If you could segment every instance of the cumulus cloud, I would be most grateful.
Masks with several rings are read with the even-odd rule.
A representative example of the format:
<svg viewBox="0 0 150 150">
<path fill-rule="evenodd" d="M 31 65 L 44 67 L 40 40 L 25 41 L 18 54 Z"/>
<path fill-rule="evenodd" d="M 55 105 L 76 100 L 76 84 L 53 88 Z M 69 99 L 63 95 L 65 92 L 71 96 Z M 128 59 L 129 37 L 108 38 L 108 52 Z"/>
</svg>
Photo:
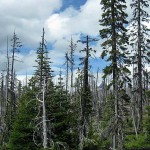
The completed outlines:
<svg viewBox="0 0 150 150">
<path fill-rule="evenodd" d="M 59 0 L 26 0 L 19 1 L 17 0 L 1 0 L 0 3 L 0 12 L 4 14 L 6 15 L 4 16 L 9 16 L 15 18 L 35 19 L 44 19 L 48 17 L 54 11 L 60 8 L 62 4 L 63 3 Z"/>
<path fill-rule="evenodd" d="M 49 56 L 51 59 L 54 70 L 59 71 L 59 66 L 62 66 L 65 61 L 64 58 L 65 52 L 68 51 L 69 41 L 72 35 L 75 42 L 80 39 L 81 33 L 88 36 L 95 37 L 99 36 L 99 31 L 102 27 L 99 24 L 99 20 L 101 16 L 102 12 L 100 2 L 99 0 L 87 0 L 85 4 L 81 6 L 78 10 L 72 5 L 62 11 L 61 10 L 63 0 L 20 0 L 22 1 L 14 0 L 0 0 L 0 13 L 1 17 L 0 32 L 1 37 L 0 40 L 0 51 L 3 52 L 0 56 L 0 63 L 5 64 L 6 60 L 6 43 L 7 35 L 11 36 L 15 30 L 22 43 L 24 46 L 24 53 L 17 54 L 18 58 L 24 61 L 22 63 L 18 62 L 15 62 L 16 71 L 20 74 L 24 74 L 26 68 L 28 73 L 32 74 L 35 68 L 31 67 L 35 65 L 36 54 L 35 52 L 38 47 L 41 40 L 42 31 L 42 27 L 45 27 L 45 38 L 48 44 L 52 48 L 48 48 L 49 52 Z M 96 57 L 100 57 L 101 49 L 100 45 L 102 41 L 100 41 L 92 47 L 97 50 Z M 127 12 L 129 15 L 129 20 L 132 16 L 132 11 L 130 7 L 131 0 L 127 1 Z M 76 53 L 75 51 L 76 56 L 79 56 L 79 50 L 83 49 L 86 46 L 78 42 L 77 46 Z M 6 65 L 0 65 L 0 69 L 1 71 L 4 67 Z M 148 10 L 149 14 L 150 12 L 149 8 Z"/>
<path fill-rule="evenodd" d="M 93 36 L 94 37 L 99 35 L 99 16 L 101 9 L 99 2 L 99 0 L 87 0 L 87 2 L 77 10 L 72 6 L 66 8 L 63 12 L 55 13 L 48 18 L 45 23 L 47 33 L 47 38 L 51 40 L 52 43 L 53 41 L 53 50 L 49 51 L 49 55 L 56 66 L 58 65 L 62 65 L 65 61 L 64 57 L 65 53 L 65 52 L 69 51 L 69 42 L 72 34 L 73 39 L 75 43 L 80 39 L 81 33 L 85 35 Z M 84 54 L 80 54 L 79 51 L 83 49 L 85 45 L 81 43 L 77 43 L 77 47 L 75 53 L 76 56 L 81 56 Z M 98 50 L 99 44 L 98 42 L 95 46 L 96 50 L 97 48 Z"/>
<path fill-rule="evenodd" d="M 62 37 L 70 36 L 72 34 L 81 34 L 81 33 L 90 35 L 95 36 L 97 36 L 99 33 L 99 25 L 98 20 L 99 22 L 100 7 L 99 0 L 89 0 L 84 4 L 86 5 L 81 6 L 79 11 L 72 7 L 67 8 L 64 12 L 51 15 L 46 22 L 46 26 L 48 27 L 49 35 L 53 36 L 53 38 L 54 40 Z"/>
<path fill-rule="evenodd" d="M 68 47 L 70 38 L 72 34 L 76 42 L 80 37 L 81 32 L 85 34 L 89 32 L 94 34 L 98 34 L 98 15 L 95 14 L 99 9 L 99 4 L 98 0 L 95 1 L 89 0 L 78 10 L 77 10 L 71 6 L 63 11 L 64 12 L 55 13 L 55 11 L 60 9 L 62 5 L 62 1 L 60 0 L 28 0 L 19 1 L 15 0 L 1 0 L 0 3 L 1 25 L 0 31 L 1 35 L 0 44 L 0 50 L 5 52 L 6 48 L 6 39 L 9 34 L 9 40 L 11 36 L 12 37 L 14 30 L 22 42 L 25 48 L 24 49 L 25 54 L 18 54 L 16 55 L 25 61 L 21 63 L 15 62 L 16 69 L 20 74 L 23 72 L 23 68 L 28 68 L 28 70 L 32 70 L 31 68 L 34 64 L 34 62 L 36 55 L 33 56 L 30 51 L 30 49 L 36 49 L 41 39 L 42 31 L 42 27 L 45 26 L 46 38 L 47 42 L 52 44 L 52 48 L 49 52 L 49 55 L 52 60 L 53 64 L 55 64 L 54 69 L 58 65 L 62 65 L 64 60 L 63 58 Z M 78 44 L 79 51 L 83 47 L 82 44 Z M 90 22 L 91 17 L 94 19 Z M 80 54 L 77 51 L 76 54 Z M 86 29 L 83 31 L 81 30 Z M 90 11 L 90 13 L 87 12 Z M 93 26 L 90 25 L 93 24 Z"/>
<path fill-rule="evenodd" d="M 0 31 L 1 35 L 0 42 L 0 46 L 1 50 L 4 46 L 4 45 L 6 38 L 7 35 L 11 35 L 14 31 L 15 29 L 19 36 L 19 37 L 23 37 L 24 43 L 24 44 L 28 44 L 32 46 L 35 45 L 36 42 L 39 41 L 39 36 L 41 32 L 41 29 L 44 25 L 45 20 L 57 10 L 59 10 L 61 8 L 62 4 L 62 0 L 20 0 L 22 1 L 14 0 L 1 0 L 0 3 L 0 14 L 1 18 Z"/>
<path fill-rule="evenodd" d="M 29 74 L 33 74 L 34 70 L 36 69 L 33 67 L 37 65 L 35 61 L 37 56 L 36 57 L 36 52 L 35 50 L 31 50 L 29 53 L 25 54 L 21 54 L 21 53 L 16 55 L 16 57 L 17 57 L 19 61 L 16 61 L 15 64 L 16 71 L 21 75 L 22 74 L 26 74 L 26 72 Z"/>
</svg>

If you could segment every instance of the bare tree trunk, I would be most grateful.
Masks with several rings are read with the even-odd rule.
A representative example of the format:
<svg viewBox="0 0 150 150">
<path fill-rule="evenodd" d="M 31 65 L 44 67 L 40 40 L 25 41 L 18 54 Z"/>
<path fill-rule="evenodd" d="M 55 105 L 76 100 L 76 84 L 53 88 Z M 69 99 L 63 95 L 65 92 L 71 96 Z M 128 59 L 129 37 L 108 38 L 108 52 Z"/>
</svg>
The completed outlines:
<svg viewBox="0 0 150 150">
<path fill-rule="evenodd" d="M 13 43 L 12 56 L 11 71 L 11 79 L 10 83 L 11 97 L 11 107 L 10 105 L 11 109 L 11 114 L 12 118 L 13 118 L 15 114 L 14 113 L 15 109 L 16 110 L 15 100 L 14 93 L 14 63 L 15 57 L 14 59 L 15 55 L 15 50 L 16 44 L 16 40 L 17 39 L 13 38 Z"/>
<path fill-rule="evenodd" d="M 6 81 L 6 102 L 8 105 L 8 95 L 9 81 L 9 71 L 10 71 L 9 67 L 10 63 L 9 60 L 8 47 L 8 36 L 7 38 L 7 68 Z"/>
<path fill-rule="evenodd" d="M 43 92 L 42 90 L 43 98 L 42 102 L 43 108 L 43 146 L 44 148 L 48 148 L 47 145 L 48 144 L 47 137 L 47 129 L 46 118 L 46 114 L 45 101 L 45 90 L 46 84 L 45 83 L 45 79 L 44 77 Z"/>
<path fill-rule="evenodd" d="M 68 90 L 68 86 L 69 76 L 69 62 L 68 51 L 65 55 L 66 61 L 66 94 Z"/>
<path fill-rule="evenodd" d="M 42 118 L 42 122 L 38 123 L 39 124 L 43 123 L 42 124 L 42 133 L 43 137 L 42 140 L 43 138 L 42 144 L 43 142 L 43 146 L 44 150 L 46 148 L 48 148 L 48 144 L 47 131 L 48 133 L 47 129 L 47 125 L 46 114 L 45 99 L 45 95 L 46 91 L 45 92 L 46 85 L 45 80 L 46 80 L 44 77 L 43 85 L 42 89 L 39 90 L 41 90 L 37 96 L 36 97 L 37 101 L 41 104 L 42 104 L 42 117 L 39 118 Z M 34 134 L 33 137 L 34 139 Z"/>
</svg>

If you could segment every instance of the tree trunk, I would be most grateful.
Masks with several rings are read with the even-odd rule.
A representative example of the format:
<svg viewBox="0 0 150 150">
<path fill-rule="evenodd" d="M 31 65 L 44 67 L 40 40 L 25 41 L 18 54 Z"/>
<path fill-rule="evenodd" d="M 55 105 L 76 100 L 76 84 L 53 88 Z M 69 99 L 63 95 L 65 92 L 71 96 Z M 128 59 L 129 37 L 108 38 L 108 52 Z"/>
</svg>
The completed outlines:
<svg viewBox="0 0 150 150">
<path fill-rule="evenodd" d="M 141 55 L 142 57 L 141 48 L 141 33 L 140 35 L 141 31 L 141 24 L 140 11 L 141 13 L 140 8 L 141 10 L 140 6 L 141 8 L 140 4 L 140 0 L 138 0 L 138 43 L 137 41 L 138 45 L 138 112 L 139 110 L 138 114 L 139 112 L 138 125 L 138 131 L 141 132 L 142 130 L 142 126 L 143 110 L 143 105 L 142 107 L 143 103 L 143 99 L 142 84 L 142 59 Z"/>
<path fill-rule="evenodd" d="M 47 139 L 48 141 L 47 136 L 47 129 L 46 118 L 46 114 L 45 101 L 45 88 L 46 84 L 45 83 L 45 78 L 44 80 L 43 91 L 42 95 L 43 93 L 43 98 L 42 102 L 43 108 L 43 145 L 44 149 L 49 147 L 47 147 L 48 142 Z"/>
</svg>

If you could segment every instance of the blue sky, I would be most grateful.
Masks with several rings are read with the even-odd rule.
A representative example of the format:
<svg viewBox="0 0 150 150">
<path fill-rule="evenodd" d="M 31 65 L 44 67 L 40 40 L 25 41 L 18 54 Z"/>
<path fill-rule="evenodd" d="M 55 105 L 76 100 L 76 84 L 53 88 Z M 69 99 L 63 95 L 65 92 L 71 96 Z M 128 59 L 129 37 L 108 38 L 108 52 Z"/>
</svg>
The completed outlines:
<svg viewBox="0 0 150 150">
<path fill-rule="evenodd" d="M 79 9 L 80 9 L 80 6 L 85 4 L 87 0 L 63 0 L 63 5 L 61 9 L 61 11 L 65 10 L 66 8 L 72 5 L 74 8 Z"/>
<path fill-rule="evenodd" d="M 43 26 L 45 29 L 45 38 L 47 42 L 48 47 L 49 55 L 53 63 L 52 67 L 57 75 L 60 68 L 64 63 L 65 59 L 64 58 L 65 53 L 68 52 L 69 42 L 72 35 L 74 42 L 80 39 L 81 35 L 88 35 L 91 37 L 99 37 L 99 30 L 103 28 L 99 24 L 99 20 L 101 16 L 102 12 L 100 2 L 100 0 L 19 0 L 0 0 L 0 17 L 1 15 L 0 32 L 1 37 L 0 40 L 0 53 L 1 51 L 0 60 L 0 71 L 6 68 L 5 61 L 6 63 L 6 40 L 8 35 L 9 41 L 10 41 L 14 31 L 14 29 L 23 45 L 22 52 L 19 54 L 15 54 L 18 59 L 23 61 L 23 63 L 15 62 L 15 69 L 18 75 L 25 75 L 27 71 L 27 73 L 31 75 L 35 70 L 34 66 L 36 65 L 35 61 L 36 57 L 36 50 L 39 46 L 41 40 L 42 30 Z M 92 60 L 91 65 L 92 63 L 94 72 L 99 67 L 101 72 L 102 69 L 107 63 L 100 59 L 99 57 L 102 51 L 101 45 L 102 41 L 101 38 L 98 42 L 91 46 L 97 51 L 96 55 L 97 59 L 96 60 Z M 78 57 L 84 56 L 78 52 L 85 47 L 85 45 L 77 42 L 77 48 L 75 52 L 77 64 L 79 64 Z M 127 7 L 128 5 L 127 11 L 130 19 L 132 15 L 132 11 L 129 7 L 131 0 L 127 0 Z M 9 51 L 11 48 L 11 43 L 9 42 Z"/>
<path fill-rule="evenodd" d="M 18 75 L 23 75 L 27 72 L 30 76 L 34 71 L 34 69 L 36 56 L 35 52 L 38 47 L 41 40 L 42 30 L 43 26 L 45 29 L 45 37 L 47 44 L 49 55 L 53 63 L 52 67 L 56 74 L 58 73 L 59 69 L 63 64 L 65 60 L 64 56 L 68 49 L 69 45 L 69 41 L 72 35 L 74 42 L 80 39 L 81 35 L 87 35 L 94 37 L 99 35 L 99 27 L 98 22 L 99 18 L 98 13 L 100 8 L 99 4 L 99 0 L 50 0 L 23 0 L 18 2 L 17 0 L 1 0 L 0 5 L 1 25 L 0 32 L 2 36 L 0 40 L 0 50 L 2 55 L 2 59 L 0 59 L 0 63 L 3 64 L 6 62 L 6 39 L 8 35 L 9 41 L 9 52 L 11 48 L 11 44 L 10 40 L 12 37 L 14 31 L 15 31 L 23 45 L 20 54 L 16 54 L 16 58 L 24 62 L 21 63 L 19 62 L 15 62 L 15 69 Z M 80 43 L 79 43 L 76 50 L 75 54 L 75 58 L 78 66 L 79 61 L 78 58 L 83 55 L 78 52 L 86 46 Z M 5 69 L 6 65 L 0 65 L 0 70 Z"/>
</svg>

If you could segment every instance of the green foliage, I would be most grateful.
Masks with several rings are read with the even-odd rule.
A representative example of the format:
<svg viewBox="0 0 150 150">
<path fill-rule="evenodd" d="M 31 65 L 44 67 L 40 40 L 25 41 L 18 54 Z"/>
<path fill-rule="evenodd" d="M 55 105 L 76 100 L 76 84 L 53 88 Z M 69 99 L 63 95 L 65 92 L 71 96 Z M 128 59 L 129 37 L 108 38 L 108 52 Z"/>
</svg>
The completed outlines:
<svg viewBox="0 0 150 150">
<path fill-rule="evenodd" d="M 84 146 L 83 150 L 98 150 L 98 146 L 96 141 L 93 139 L 91 139 L 85 138 L 84 142 Z"/>
<path fill-rule="evenodd" d="M 130 135 L 126 136 L 125 148 L 128 149 L 137 149 L 135 150 L 145 148 L 150 148 L 150 143 L 147 143 L 146 139 L 146 135 L 144 134 L 139 134 L 137 138 L 136 137 L 135 135 Z"/>
<path fill-rule="evenodd" d="M 101 116 L 103 120 L 103 124 L 104 126 L 102 127 L 105 127 L 107 123 L 114 114 L 114 97 L 112 93 L 110 93 L 107 97 L 107 101 L 104 114 L 101 115 L 103 116 Z"/>
<path fill-rule="evenodd" d="M 76 146 L 76 140 L 74 137 L 75 134 L 73 133 L 71 128 L 72 126 L 72 122 L 74 122 L 74 117 L 72 117 L 72 113 L 70 111 L 70 103 L 66 94 L 66 91 L 63 91 L 62 87 L 56 87 L 55 91 L 49 102 L 50 102 L 50 109 L 51 115 L 48 117 L 52 118 L 52 122 L 51 120 L 52 126 L 52 137 L 51 137 L 54 143 L 55 147 L 59 145 L 60 146 L 63 142 L 63 145 L 66 145 L 71 148 L 70 149 Z"/>
<path fill-rule="evenodd" d="M 127 48 L 128 42 L 128 38 L 127 33 L 126 35 L 127 29 L 125 28 L 125 24 L 129 23 L 126 21 L 127 15 L 126 11 L 125 13 L 126 6 L 127 8 L 125 0 L 121 0 L 111 1 L 101 0 L 102 10 L 103 10 L 102 17 L 99 22 L 104 28 L 100 30 L 100 35 L 102 39 L 106 39 L 105 40 L 101 45 L 103 49 L 101 56 L 103 59 L 106 58 L 106 61 L 111 62 L 104 70 L 104 78 L 105 76 L 113 74 L 113 80 L 118 76 L 118 77 L 121 76 L 125 79 L 128 80 L 127 77 L 130 72 L 125 65 L 129 63 L 129 60 L 127 56 L 129 54 Z M 115 83 L 116 81 L 112 81 L 111 85 Z"/>
<path fill-rule="evenodd" d="M 94 121 L 96 120 L 91 118 L 89 125 L 89 131 L 87 137 L 88 138 L 84 137 L 83 144 L 83 150 L 98 150 L 100 145 L 99 133 L 97 127 L 98 126 L 96 122 Z"/>
<path fill-rule="evenodd" d="M 148 97 L 148 101 L 150 101 L 150 90 L 149 90 L 145 92 L 147 97 Z"/>
<path fill-rule="evenodd" d="M 136 137 L 135 135 L 128 135 L 126 138 L 125 147 L 128 149 L 143 149 L 141 148 L 145 149 L 143 148 L 147 149 L 146 148 L 150 149 L 150 106 L 148 106 L 146 107 L 147 113 L 144 119 L 145 119 L 144 124 L 145 132 L 146 130 L 145 134 L 143 133 L 139 134 L 137 138 Z"/>
<path fill-rule="evenodd" d="M 36 67 L 35 75 L 35 79 L 36 85 L 36 87 L 38 83 L 40 85 L 38 85 L 41 90 L 43 83 L 45 77 L 46 80 L 46 86 L 48 82 L 49 81 L 47 80 L 52 78 L 52 74 L 53 70 L 52 72 L 50 64 L 51 62 L 48 60 L 51 58 L 48 58 L 48 53 L 46 44 L 45 39 L 45 32 L 43 27 L 43 31 L 42 40 L 41 40 L 39 48 L 38 47 L 36 54 L 37 52 L 37 59 L 35 61 L 37 62 L 37 66 L 33 66 Z"/>
<path fill-rule="evenodd" d="M 0 148 L 0 150 L 9 150 L 7 148 L 7 144 L 3 144 Z"/>
<path fill-rule="evenodd" d="M 85 118 L 86 116 L 88 118 L 89 114 L 91 114 L 92 110 L 92 98 L 90 88 L 89 86 L 86 90 L 85 92 L 83 88 L 82 91 L 81 96 L 82 110 Z"/>
<path fill-rule="evenodd" d="M 104 140 L 100 142 L 100 147 L 102 150 L 109 149 L 110 145 L 110 139 L 102 139 Z"/>
<path fill-rule="evenodd" d="M 145 125 L 146 135 L 146 142 L 149 143 L 150 143 L 150 106 L 147 106 L 146 108 L 147 112 L 147 116 L 146 117 L 144 127 Z"/>
<path fill-rule="evenodd" d="M 35 101 L 31 99 L 34 99 L 34 95 L 32 91 L 30 90 L 28 90 L 21 98 L 19 102 L 18 110 L 18 114 L 15 119 L 15 121 L 13 125 L 13 129 L 10 138 L 7 148 L 7 149 L 14 150 L 28 150 L 30 149 L 35 150 L 37 149 L 36 146 L 33 141 L 33 135 L 34 127 L 31 123 L 32 119 L 34 119 L 35 116 L 37 112 L 36 113 L 35 105 Z"/>
</svg>

